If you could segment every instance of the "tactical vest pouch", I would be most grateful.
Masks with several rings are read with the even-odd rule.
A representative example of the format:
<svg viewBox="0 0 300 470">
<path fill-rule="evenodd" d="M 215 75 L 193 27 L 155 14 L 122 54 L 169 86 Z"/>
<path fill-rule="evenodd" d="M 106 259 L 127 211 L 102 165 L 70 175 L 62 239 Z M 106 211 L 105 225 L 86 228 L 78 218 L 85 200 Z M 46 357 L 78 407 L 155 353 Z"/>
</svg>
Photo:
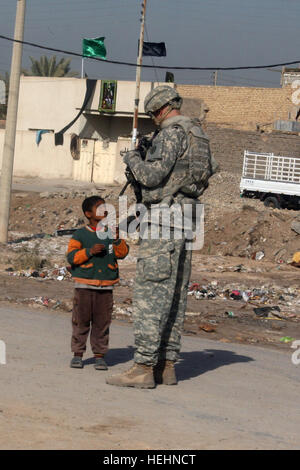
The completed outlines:
<svg viewBox="0 0 300 470">
<path fill-rule="evenodd" d="M 192 127 L 185 129 L 188 137 L 188 149 L 183 160 L 187 166 L 186 182 L 184 182 L 179 191 L 190 197 L 199 197 L 208 186 L 208 180 L 213 173 L 210 149 L 209 144 L 209 140 L 203 132 L 201 127 L 192 121 Z"/>
</svg>

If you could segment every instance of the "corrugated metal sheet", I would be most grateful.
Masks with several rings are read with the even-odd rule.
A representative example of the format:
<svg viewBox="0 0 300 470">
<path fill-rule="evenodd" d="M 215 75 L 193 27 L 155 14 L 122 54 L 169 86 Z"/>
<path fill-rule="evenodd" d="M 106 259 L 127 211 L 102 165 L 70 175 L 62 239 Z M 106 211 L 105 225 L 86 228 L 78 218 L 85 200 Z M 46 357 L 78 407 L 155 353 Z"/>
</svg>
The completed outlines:
<svg viewBox="0 0 300 470">
<path fill-rule="evenodd" d="M 274 122 L 274 129 L 288 132 L 300 132 L 300 122 L 294 121 L 293 121 L 278 120 Z"/>
</svg>

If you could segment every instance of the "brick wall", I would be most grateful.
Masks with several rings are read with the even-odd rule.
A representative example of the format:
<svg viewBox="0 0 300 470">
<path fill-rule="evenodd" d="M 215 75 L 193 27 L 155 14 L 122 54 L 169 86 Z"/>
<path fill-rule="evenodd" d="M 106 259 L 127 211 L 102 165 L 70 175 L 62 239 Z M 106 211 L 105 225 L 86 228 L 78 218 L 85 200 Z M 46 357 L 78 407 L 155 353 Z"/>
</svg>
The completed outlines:
<svg viewBox="0 0 300 470">
<path fill-rule="evenodd" d="M 244 150 L 258 152 L 273 153 L 277 155 L 300 157 L 300 138 L 298 135 L 279 133 L 268 134 L 252 131 L 247 131 L 223 128 L 210 123 L 206 123 L 205 130 L 210 139 L 211 151 L 218 162 L 221 169 L 237 174 L 241 174 Z"/>
<path fill-rule="evenodd" d="M 232 87 L 216 86 L 188 85 L 177 85 L 177 89 L 183 98 L 189 98 L 202 99 L 208 107 L 209 111 L 206 118 L 208 123 L 213 123 L 219 126 L 240 129 L 255 130 L 257 125 L 261 126 L 267 124 L 271 127 L 274 121 L 278 119 L 289 119 L 290 115 L 294 119 L 297 110 L 291 99 L 294 91 L 291 87 L 277 88 Z"/>
</svg>

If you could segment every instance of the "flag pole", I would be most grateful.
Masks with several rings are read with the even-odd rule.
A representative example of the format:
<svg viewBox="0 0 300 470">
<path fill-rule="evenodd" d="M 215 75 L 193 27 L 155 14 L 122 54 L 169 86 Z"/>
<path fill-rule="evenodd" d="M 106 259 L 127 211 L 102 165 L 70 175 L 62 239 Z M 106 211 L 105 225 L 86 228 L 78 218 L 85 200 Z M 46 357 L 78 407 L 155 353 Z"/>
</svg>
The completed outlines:
<svg viewBox="0 0 300 470">
<path fill-rule="evenodd" d="M 83 78 L 84 70 L 84 55 L 82 55 L 81 66 L 81 78 Z M 84 37 L 82 40 L 82 53 L 84 53 L 83 48 Z"/>
<path fill-rule="evenodd" d="M 81 72 L 81 78 L 83 78 L 84 72 L 84 57 L 82 57 Z"/>
<path fill-rule="evenodd" d="M 132 133 L 131 150 L 135 149 L 137 137 L 138 119 L 139 98 L 140 90 L 140 83 L 141 73 L 142 57 L 144 37 L 145 20 L 146 6 L 147 0 L 143 0 L 142 10 L 141 27 L 140 31 L 139 50 L 137 61 L 136 76 L 136 89 L 135 94 L 134 109 L 133 124 Z"/>
</svg>

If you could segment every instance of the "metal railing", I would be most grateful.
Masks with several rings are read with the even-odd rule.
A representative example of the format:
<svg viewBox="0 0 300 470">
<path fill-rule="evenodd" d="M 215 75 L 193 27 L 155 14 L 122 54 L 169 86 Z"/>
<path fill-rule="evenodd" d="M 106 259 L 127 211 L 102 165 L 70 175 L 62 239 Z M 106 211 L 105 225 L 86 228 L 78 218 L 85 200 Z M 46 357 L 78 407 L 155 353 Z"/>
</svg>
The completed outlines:
<svg viewBox="0 0 300 470">
<path fill-rule="evenodd" d="M 272 153 L 258 153 L 247 151 L 244 151 L 244 160 L 242 177 L 245 178 L 263 180 L 287 182 L 300 183 L 300 158 L 281 156 L 276 156 Z"/>
</svg>

